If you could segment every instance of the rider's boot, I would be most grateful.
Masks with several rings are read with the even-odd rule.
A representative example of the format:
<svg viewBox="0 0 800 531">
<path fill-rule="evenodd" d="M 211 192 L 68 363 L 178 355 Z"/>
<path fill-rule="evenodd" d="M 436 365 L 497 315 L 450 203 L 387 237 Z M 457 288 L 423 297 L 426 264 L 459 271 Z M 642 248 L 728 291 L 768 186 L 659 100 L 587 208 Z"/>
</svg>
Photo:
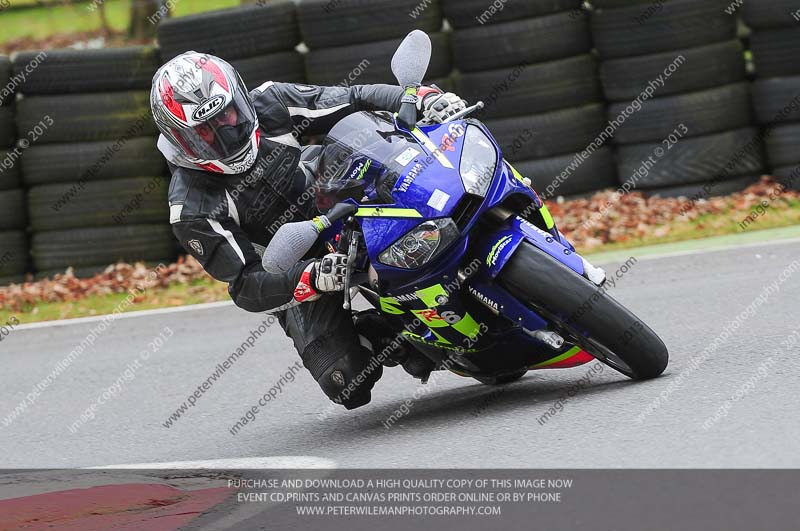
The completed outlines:
<svg viewBox="0 0 800 531">
<path fill-rule="evenodd" d="M 373 309 L 357 313 L 354 318 L 355 329 L 364 343 L 364 340 L 370 344 L 365 346 L 373 351 L 385 366 L 390 367 L 401 365 L 407 373 L 416 378 L 426 380 L 435 367 L 435 363 L 411 345 L 389 325 L 386 319 L 378 310 Z"/>
</svg>

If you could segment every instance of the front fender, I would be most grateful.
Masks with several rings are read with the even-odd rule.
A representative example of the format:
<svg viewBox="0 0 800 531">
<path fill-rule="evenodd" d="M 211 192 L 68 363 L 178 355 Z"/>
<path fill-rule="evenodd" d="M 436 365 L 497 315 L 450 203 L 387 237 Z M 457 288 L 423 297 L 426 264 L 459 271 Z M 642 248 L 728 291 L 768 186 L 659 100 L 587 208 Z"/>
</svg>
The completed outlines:
<svg viewBox="0 0 800 531">
<path fill-rule="evenodd" d="M 519 216 L 509 219 L 504 226 L 484 238 L 480 248 L 482 255 L 486 257 L 480 264 L 486 276 L 493 279 L 499 274 L 511 258 L 521 243 L 527 241 L 565 265 L 578 274 L 584 276 L 584 261 L 581 256 L 555 239 L 551 234 L 537 227 Z"/>
</svg>

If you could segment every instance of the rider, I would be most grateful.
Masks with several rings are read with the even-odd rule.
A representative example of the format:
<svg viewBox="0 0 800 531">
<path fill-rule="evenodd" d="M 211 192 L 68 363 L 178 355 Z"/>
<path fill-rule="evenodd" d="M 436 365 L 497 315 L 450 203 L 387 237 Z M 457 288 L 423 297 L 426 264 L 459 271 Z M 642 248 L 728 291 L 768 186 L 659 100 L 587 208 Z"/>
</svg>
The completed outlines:
<svg viewBox="0 0 800 531">
<path fill-rule="evenodd" d="M 213 278 L 229 283 L 229 293 L 236 305 L 250 312 L 278 312 L 279 322 L 300 354 L 304 364 L 328 397 L 350 409 L 369 403 L 372 387 L 382 374 L 381 364 L 369 364 L 380 346 L 358 334 L 350 312 L 342 309 L 342 298 L 330 293 L 343 291 L 343 271 L 346 257 L 336 253 L 301 261 L 285 275 L 265 272 L 259 256 L 272 237 L 267 229 L 277 220 L 301 221 L 315 216 L 313 201 L 301 201 L 312 181 L 301 165 L 320 150 L 300 148 L 299 135 L 325 135 L 340 119 L 354 112 L 378 110 L 398 112 L 404 92 L 401 87 L 386 85 L 324 87 L 287 83 L 267 82 L 249 92 L 235 70 L 224 59 L 191 51 L 170 60 L 155 73 L 151 94 L 151 109 L 161 134 L 158 145 L 173 172 L 169 192 L 170 221 L 175 235 L 189 254 L 195 257 Z M 430 123 L 440 123 L 466 107 L 458 96 L 432 87 L 419 87 L 417 107 L 422 117 Z M 413 375 L 425 361 L 406 358 L 404 366 Z M 373 322 L 364 329 L 382 328 Z"/>
</svg>

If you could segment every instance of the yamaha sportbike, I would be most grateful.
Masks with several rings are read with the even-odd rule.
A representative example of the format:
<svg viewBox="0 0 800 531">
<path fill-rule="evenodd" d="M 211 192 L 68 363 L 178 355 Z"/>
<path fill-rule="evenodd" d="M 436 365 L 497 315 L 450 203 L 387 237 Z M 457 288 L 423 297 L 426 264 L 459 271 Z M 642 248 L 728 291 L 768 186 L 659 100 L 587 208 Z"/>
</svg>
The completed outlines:
<svg viewBox="0 0 800 531">
<path fill-rule="evenodd" d="M 666 347 L 653 330 L 606 293 L 605 272 L 586 261 L 564 237 L 528 179 L 507 162 L 491 133 L 482 122 L 467 117 L 484 105 L 479 103 L 442 124 L 424 126 L 416 123 L 415 90 L 424 76 L 430 56 L 430 41 L 424 33 L 415 30 L 402 43 L 393 60 L 392 68 L 401 85 L 407 88 L 402 110 L 397 115 L 381 112 L 362 112 L 346 117 L 331 130 L 323 145 L 323 152 L 313 168 L 318 183 L 317 204 L 328 215 L 320 221 L 283 225 L 263 255 L 265 269 L 286 270 L 321 239 L 329 250 L 349 254 L 345 307 L 358 292 L 387 318 L 398 333 L 436 363 L 437 367 L 493 384 L 513 381 L 533 369 L 572 367 L 597 359 L 635 380 L 660 376 L 669 361 Z"/>
</svg>

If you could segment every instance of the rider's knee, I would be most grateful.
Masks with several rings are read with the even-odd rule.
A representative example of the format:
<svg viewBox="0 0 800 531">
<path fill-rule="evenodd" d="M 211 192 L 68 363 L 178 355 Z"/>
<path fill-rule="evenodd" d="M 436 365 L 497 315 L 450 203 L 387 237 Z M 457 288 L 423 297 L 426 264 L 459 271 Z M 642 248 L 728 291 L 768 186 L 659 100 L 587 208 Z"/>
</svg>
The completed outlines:
<svg viewBox="0 0 800 531">
<path fill-rule="evenodd" d="M 311 343 L 302 354 L 303 362 L 326 395 L 334 402 L 342 405 L 348 409 L 354 409 L 370 402 L 372 388 L 382 375 L 382 364 L 369 350 L 359 345 L 350 348 L 344 349 L 334 341 L 317 340 Z"/>
</svg>

